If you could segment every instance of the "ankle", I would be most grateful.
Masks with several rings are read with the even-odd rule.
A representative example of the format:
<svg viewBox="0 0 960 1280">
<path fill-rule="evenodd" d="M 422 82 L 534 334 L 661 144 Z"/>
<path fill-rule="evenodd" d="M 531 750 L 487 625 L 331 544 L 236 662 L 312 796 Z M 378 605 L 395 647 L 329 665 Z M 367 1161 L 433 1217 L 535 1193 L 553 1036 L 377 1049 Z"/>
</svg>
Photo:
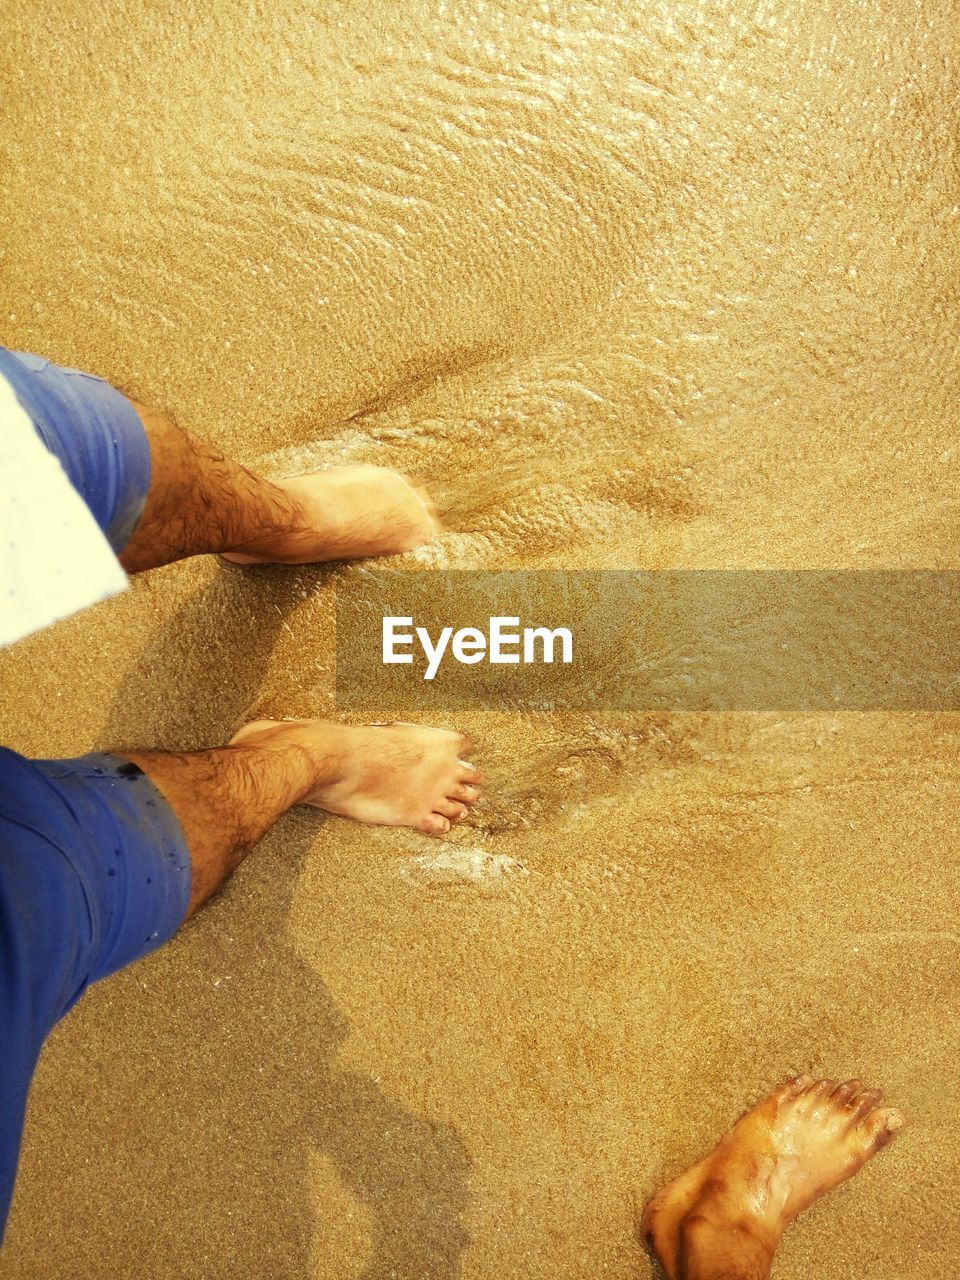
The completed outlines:
<svg viewBox="0 0 960 1280">
<path fill-rule="evenodd" d="M 246 726 L 229 744 L 239 750 L 250 748 L 266 753 L 282 761 L 288 776 L 294 803 L 299 803 L 319 788 L 335 783 L 341 775 L 347 753 L 346 736 L 347 727 L 324 721 L 261 721 Z"/>
<path fill-rule="evenodd" d="M 291 726 L 289 737 L 289 748 L 303 753 L 309 765 L 311 779 L 307 794 L 314 792 L 319 788 L 332 786 L 342 779 L 349 753 L 349 741 L 350 727 L 329 721 L 305 721 Z"/>
<path fill-rule="evenodd" d="M 679 1254 L 686 1262 L 684 1274 L 692 1280 L 704 1280 L 717 1275 L 733 1274 L 759 1278 L 767 1276 L 780 1238 L 780 1233 L 772 1230 L 759 1218 L 744 1212 L 734 1214 L 708 1202 L 695 1205 L 681 1221 L 679 1229 Z"/>
<path fill-rule="evenodd" d="M 313 526 L 312 517 L 301 497 L 287 487 L 284 481 L 269 481 L 245 471 L 243 486 L 237 485 L 243 497 L 241 516 L 232 526 L 224 526 L 222 544 L 215 549 L 221 553 L 270 554 L 277 545 L 284 545 L 292 538 L 310 536 Z"/>
<path fill-rule="evenodd" d="M 275 526 L 270 533 L 274 535 L 311 535 L 315 533 L 316 525 L 316 512 L 310 509 L 302 494 L 297 489 L 296 483 L 297 477 L 292 477 L 268 482 L 272 497 L 275 511 Z"/>
</svg>

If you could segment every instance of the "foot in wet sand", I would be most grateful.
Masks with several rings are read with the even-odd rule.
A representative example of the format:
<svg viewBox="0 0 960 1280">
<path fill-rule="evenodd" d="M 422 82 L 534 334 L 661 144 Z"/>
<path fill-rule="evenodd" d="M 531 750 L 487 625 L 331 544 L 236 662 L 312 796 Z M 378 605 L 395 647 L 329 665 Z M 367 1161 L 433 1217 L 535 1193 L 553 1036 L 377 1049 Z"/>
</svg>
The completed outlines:
<svg viewBox="0 0 960 1280">
<path fill-rule="evenodd" d="M 443 834 L 465 816 L 478 797 L 483 775 L 463 758 L 469 751 L 468 739 L 456 732 L 408 724 L 353 726 L 321 721 L 281 721 L 261 720 L 245 725 L 231 740 L 230 746 L 300 745 L 316 762 L 318 783 L 301 801 L 332 813 L 373 824 L 410 827 L 432 834 Z"/>
<path fill-rule="evenodd" d="M 438 527 L 430 501 L 399 473 L 372 465 L 354 465 L 323 470 L 278 481 L 275 486 L 294 501 L 299 516 L 292 528 L 271 530 L 246 543 L 223 553 L 224 558 L 238 564 L 267 563 L 301 564 L 398 553 L 414 549 L 431 541 Z"/>
<path fill-rule="evenodd" d="M 853 1175 L 906 1123 L 900 1110 L 882 1107 L 880 1091 L 863 1089 L 858 1079 L 840 1083 L 803 1076 L 790 1080 L 743 1116 L 710 1155 L 661 1190 L 649 1203 L 641 1223 L 641 1234 L 670 1280 L 766 1280 L 780 1237 L 788 1225 L 813 1202 Z"/>
</svg>

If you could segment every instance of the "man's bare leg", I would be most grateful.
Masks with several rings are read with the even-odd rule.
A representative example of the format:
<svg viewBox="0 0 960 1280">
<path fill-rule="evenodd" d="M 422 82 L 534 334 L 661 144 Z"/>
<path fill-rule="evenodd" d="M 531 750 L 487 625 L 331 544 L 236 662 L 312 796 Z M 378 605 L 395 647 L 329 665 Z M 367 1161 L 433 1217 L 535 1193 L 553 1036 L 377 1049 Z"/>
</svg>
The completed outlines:
<svg viewBox="0 0 960 1280">
<path fill-rule="evenodd" d="M 406 551 L 430 541 L 436 528 L 428 503 L 399 473 L 370 465 L 333 468 L 272 483 L 251 473 L 210 445 L 183 431 L 161 414 L 132 401 L 146 431 L 151 451 L 151 484 L 140 520 L 120 559 L 130 574 L 205 552 L 224 553 L 239 562 L 308 563 Z"/>
<path fill-rule="evenodd" d="M 649 1203 L 640 1230 L 670 1280 L 767 1280 L 780 1237 L 792 1221 L 817 1199 L 853 1175 L 906 1123 L 901 1111 L 881 1106 L 881 1092 L 863 1089 L 858 1079 L 840 1083 L 803 1076 L 787 1082 L 739 1120 L 709 1156 L 662 1189 Z"/>
<path fill-rule="evenodd" d="M 178 817 L 190 852 L 193 880 L 189 915 L 221 886 L 281 815 L 296 804 L 307 804 L 368 823 L 409 826 L 433 834 L 443 833 L 464 816 L 477 797 L 483 776 L 462 758 L 468 748 L 467 740 L 457 733 L 413 725 L 351 726 L 319 721 L 287 722 L 259 721 L 245 727 L 224 748 L 181 754 L 162 752 L 122 752 L 125 757 L 149 776 Z"/>
<path fill-rule="evenodd" d="M 409 826 L 438 835 L 462 818 L 476 798 L 481 775 L 461 759 L 466 744 L 459 734 L 411 725 L 357 727 L 320 722 L 259 722 L 244 727 L 225 748 L 192 753 L 126 752 L 122 753 L 153 780 L 178 817 L 190 849 L 193 877 L 191 913 L 218 888 L 277 819 L 294 804 L 305 803 L 366 822 Z M 239 561 L 302 563 L 403 551 L 430 540 L 436 527 L 426 504 L 399 474 L 375 467 L 342 467 L 272 483 L 257 477 L 206 443 L 179 429 L 162 415 L 132 401 L 145 429 L 151 450 L 151 481 L 144 511 L 120 559 L 131 573 L 204 552 L 228 552 Z"/>
</svg>

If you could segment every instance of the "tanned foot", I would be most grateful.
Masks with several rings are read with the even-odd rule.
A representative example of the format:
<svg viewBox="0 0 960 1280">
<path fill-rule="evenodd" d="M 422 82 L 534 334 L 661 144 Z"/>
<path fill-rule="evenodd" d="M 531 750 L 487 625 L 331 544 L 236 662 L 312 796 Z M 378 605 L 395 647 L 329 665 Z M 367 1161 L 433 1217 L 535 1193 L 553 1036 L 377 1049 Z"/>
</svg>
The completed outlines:
<svg viewBox="0 0 960 1280">
<path fill-rule="evenodd" d="M 317 762 L 318 784 L 304 797 L 303 802 L 336 814 L 372 824 L 410 827 L 432 834 L 443 834 L 464 817 L 477 798 L 484 775 L 462 758 L 469 750 L 469 740 L 456 732 L 407 724 L 352 726 L 322 721 L 280 721 L 260 720 L 244 726 L 229 744 L 261 747 L 298 745 Z"/>
<path fill-rule="evenodd" d="M 300 513 L 294 528 L 268 531 L 254 540 L 224 552 L 224 558 L 239 564 L 264 563 L 302 564 L 397 553 L 414 549 L 431 541 L 438 527 L 428 500 L 399 473 L 369 464 L 332 468 L 282 480 L 275 485 L 294 500 Z"/>
<path fill-rule="evenodd" d="M 802 1076 L 789 1081 L 745 1114 L 706 1158 L 661 1190 L 650 1202 L 642 1219 L 641 1234 L 671 1280 L 708 1273 L 698 1267 L 687 1269 L 698 1240 L 710 1239 L 729 1267 L 742 1254 L 767 1259 L 763 1270 L 744 1268 L 743 1275 L 764 1275 L 785 1227 L 816 1200 L 853 1175 L 906 1123 L 901 1111 L 881 1106 L 881 1092 L 863 1089 L 858 1079 L 841 1083 Z"/>
</svg>

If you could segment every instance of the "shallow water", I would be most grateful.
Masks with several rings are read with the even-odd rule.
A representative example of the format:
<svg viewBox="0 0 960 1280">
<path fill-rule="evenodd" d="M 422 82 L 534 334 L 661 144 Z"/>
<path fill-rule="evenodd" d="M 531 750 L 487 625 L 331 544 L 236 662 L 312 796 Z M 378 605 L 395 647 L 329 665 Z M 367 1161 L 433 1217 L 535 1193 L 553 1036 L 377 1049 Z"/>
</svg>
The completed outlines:
<svg viewBox="0 0 960 1280">
<path fill-rule="evenodd" d="M 3 341 L 103 375 L 271 474 L 342 460 L 404 468 L 432 489 L 448 528 L 410 567 L 957 567 L 958 31 L 953 4 L 653 4 L 275 5 L 91 6 L 8 7 L 1 165 Z M 944 716 L 512 716 L 490 712 L 461 717 L 493 782 L 473 822 L 432 853 L 421 838 L 297 814 L 281 825 L 217 903 L 160 954 L 94 990 L 51 1039 L 37 1080 L 2 1276 L 554 1277 L 648 1274 L 630 1230 L 634 1206 L 715 1138 L 745 1103 L 789 1070 L 864 1075 L 909 1111 L 913 1127 L 879 1161 L 787 1237 L 777 1276 L 917 1278 L 951 1273 L 958 1250 L 956 906 L 957 718 Z M 147 575 L 128 594 L 2 655 L 3 733 L 12 746 L 50 756 L 124 744 L 189 747 L 220 741 L 245 715 L 325 715 L 333 709 L 333 570 L 231 572 L 203 560 Z"/>
</svg>

